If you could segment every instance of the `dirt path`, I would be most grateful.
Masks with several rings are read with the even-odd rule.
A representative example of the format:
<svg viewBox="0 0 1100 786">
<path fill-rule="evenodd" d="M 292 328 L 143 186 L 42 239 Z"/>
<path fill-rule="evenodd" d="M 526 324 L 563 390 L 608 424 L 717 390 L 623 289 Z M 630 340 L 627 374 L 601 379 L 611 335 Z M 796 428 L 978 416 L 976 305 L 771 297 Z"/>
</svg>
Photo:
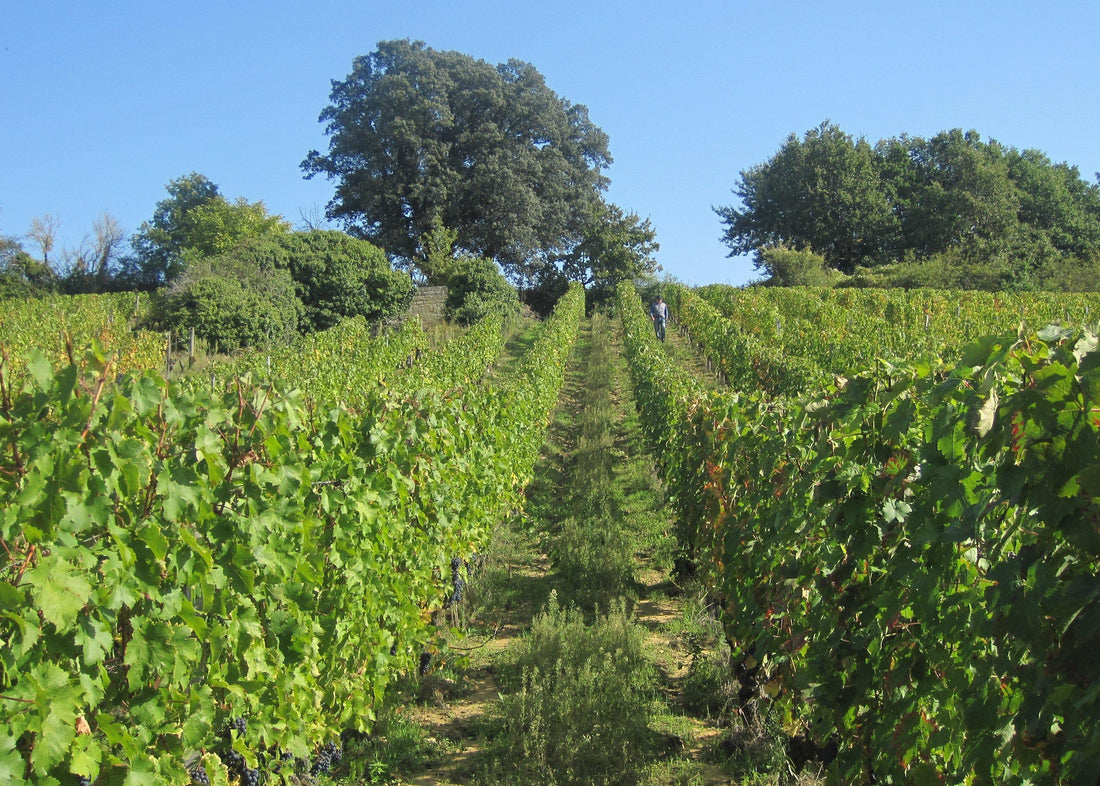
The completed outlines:
<svg viewBox="0 0 1100 786">
<path fill-rule="evenodd" d="M 390 773 L 393 783 L 439 786 L 477 782 L 484 752 L 491 741 L 501 693 L 498 677 L 501 667 L 553 590 L 565 593 L 570 589 L 552 569 L 548 554 L 565 518 L 571 492 L 578 486 L 578 442 L 593 369 L 588 365 L 593 346 L 601 342 L 610 348 L 612 414 L 611 439 L 616 495 L 634 550 L 633 588 L 627 602 L 636 623 L 645 629 L 649 655 L 659 674 L 660 690 L 667 708 L 653 727 L 667 742 L 667 751 L 647 783 L 719 784 L 732 782 L 719 766 L 707 762 L 723 729 L 718 721 L 692 711 L 684 697 L 692 663 L 706 648 L 713 631 L 703 611 L 690 618 L 691 592 L 671 581 L 672 526 L 663 491 L 644 450 L 616 323 L 601 322 L 601 335 L 593 335 L 592 321 L 586 320 L 534 480 L 529 489 L 526 516 L 503 526 L 494 538 L 493 551 L 482 570 L 471 575 L 467 601 L 451 622 L 468 630 L 465 638 L 450 643 L 449 667 L 439 668 L 419 680 L 397 713 L 424 731 L 423 746 L 431 752 L 417 766 Z M 669 348 L 704 374 L 705 368 L 683 338 L 670 332 Z"/>
</svg>

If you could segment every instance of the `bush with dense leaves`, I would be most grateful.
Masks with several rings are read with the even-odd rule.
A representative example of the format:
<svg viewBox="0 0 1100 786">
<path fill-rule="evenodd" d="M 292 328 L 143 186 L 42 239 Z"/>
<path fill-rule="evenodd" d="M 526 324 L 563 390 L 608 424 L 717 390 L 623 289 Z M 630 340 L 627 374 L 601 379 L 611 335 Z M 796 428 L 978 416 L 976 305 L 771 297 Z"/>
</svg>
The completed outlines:
<svg viewBox="0 0 1100 786">
<path fill-rule="evenodd" d="M 257 238 L 244 242 L 225 254 L 189 261 L 187 270 L 162 299 L 159 315 L 164 326 L 180 330 L 195 328 L 196 335 L 218 350 L 231 350 L 246 346 L 261 346 L 333 327 L 345 318 L 360 316 L 373 321 L 400 313 L 408 304 L 415 289 L 408 274 L 393 270 L 381 249 L 337 231 L 309 231 L 273 238 Z"/>
<path fill-rule="evenodd" d="M 545 610 L 535 617 L 530 630 L 499 673 L 505 693 L 499 705 L 502 727 L 489 752 L 487 776 L 497 783 L 630 784 L 641 781 L 641 772 L 658 739 L 648 725 L 657 698 L 655 670 L 645 651 L 646 631 L 627 614 L 622 606 L 614 606 L 606 616 L 600 615 L 588 626 L 579 610 L 560 607 L 553 593 Z"/>
<path fill-rule="evenodd" d="M 218 351 L 229 351 L 248 346 L 259 346 L 288 340 L 297 334 L 302 309 L 295 290 L 295 284 L 287 267 L 285 251 L 274 241 L 260 240 L 244 244 L 225 254 L 193 262 L 177 284 L 171 288 L 161 303 L 162 321 L 170 328 L 181 330 L 195 329 L 196 335 Z"/>
<path fill-rule="evenodd" d="M 796 249 L 783 246 L 775 246 L 763 249 L 760 253 L 765 271 L 771 276 L 767 283 L 783 286 L 831 286 L 836 284 L 844 275 L 828 267 L 825 258 L 809 249 Z"/>
<path fill-rule="evenodd" d="M 490 314 L 499 313 L 505 316 L 517 313 L 519 309 L 518 292 L 506 279 L 492 260 L 480 258 L 467 258 L 459 260 L 447 283 L 448 291 L 444 314 L 449 321 L 469 325 Z"/>
<path fill-rule="evenodd" d="M 304 306 L 303 328 L 306 332 L 326 329 L 336 324 L 344 317 L 362 316 L 369 320 L 381 319 L 398 313 L 408 306 L 414 291 L 414 286 L 408 274 L 392 268 L 383 250 L 367 242 L 333 230 L 316 230 L 291 234 L 280 241 L 287 252 L 291 274 L 298 287 L 298 294 Z"/>
</svg>

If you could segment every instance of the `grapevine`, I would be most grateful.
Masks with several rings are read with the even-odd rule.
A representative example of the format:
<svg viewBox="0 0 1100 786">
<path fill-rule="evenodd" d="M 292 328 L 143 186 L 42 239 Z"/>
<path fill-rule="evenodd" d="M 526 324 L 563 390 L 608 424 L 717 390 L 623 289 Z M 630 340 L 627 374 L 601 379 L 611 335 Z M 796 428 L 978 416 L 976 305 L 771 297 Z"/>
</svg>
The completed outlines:
<svg viewBox="0 0 1100 786">
<path fill-rule="evenodd" d="M 493 525 L 521 505 L 584 308 L 583 290 L 576 286 L 566 295 L 514 372 L 485 375 L 499 345 L 499 321 L 439 348 L 453 356 L 388 385 L 305 393 L 291 380 L 256 369 L 221 381 L 149 370 L 122 373 L 102 354 L 57 371 L 41 356 L 26 363 L 33 373 L 16 378 L 0 367 L 0 520 L 3 653 L 0 668 L 0 770 L 17 782 L 63 776 L 77 766 L 95 781 L 101 772 L 130 772 L 151 782 L 184 783 L 196 777 L 195 752 L 210 749 L 243 782 L 262 777 L 259 751 L 278 748 L 301 756 L 347 729 L 365 731 L 394 676 L 417 667 L 416 655 L 433 635 L 427 620 L 459 588 L 445 577 L 452 555 L 482 551 Z M 77 717 L 90 719 L 85 732 L 74 734 Z"/>
<path fill-rule="evenodd" d="M 626 284 L 618 298 L 640 408 L 682 519 L 682 538 L 721 601 L 726 632 L 739 655 L 738 674 L 793 727 L 800 728 L 832 753 L 831 772 L 840 782 L 1094 782 L 1100 772 L 1100 706 L 1091 689 L 1100 675 L 1089 652 L 1100 636 L 1100 543 L 1095 533 L 1100 522 L 1100 439 L 1093 413 L 1100 393 L 1100 342 L 1094 329 L 1055 328 L 985 337 L 957 351 L 957 362 L 896 359 L 801 390 L 756 389 L 754 377 L 730 378 L 734 389 L 710 394 L 690 386 L 679 370 L 649 344 L 642 306 Z"/>
</svg>

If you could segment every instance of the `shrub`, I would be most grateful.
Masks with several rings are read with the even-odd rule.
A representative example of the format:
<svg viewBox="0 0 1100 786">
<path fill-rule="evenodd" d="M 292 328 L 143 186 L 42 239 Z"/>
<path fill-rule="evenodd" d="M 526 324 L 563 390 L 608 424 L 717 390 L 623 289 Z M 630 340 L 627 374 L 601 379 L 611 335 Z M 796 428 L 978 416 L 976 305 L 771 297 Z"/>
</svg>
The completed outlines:
<svg viewBox="0 0 1100 786">
<path fill-rule="evenodd" d="M 48 266 L 34 259 L 24 251 L 18 241 L 13 238 L 0 237 L 0 299 L 38 297 L 45 296 L 57 289 L 57 280 Z"/>
<path fill-rule="evenodd" d="M 523 289 L 522 302 L 541 318 L 546 318 L 552 311 L 557 302 L 567 291 L 570 283 L 568 278 L 559 270 L 552 266 L 546 266 L 537 271 L 530 286 Z"/>
<path fill-rule="evenodd" d="M 453 272 L 447 280 L 448 293 L 443 315 L 451 321 L 469 325 L 492 313 L 500 313 L 506 317 L 519 312 L 519 300 L 517 291 L 506 279 L 492 260 L 477 258 L 463 258 L 455 262 Z"/>
<path fill-rule="evenodd" d="M 771 277 L 767 283 L 780 286 L 832 286 L 845 277 L 842 273 L 827 267 L 825 258 L 808 249 L 798 250 L 782 246 L 763 249 L 760 253 L 762 265 Z"/>
<path fill-rule="evenodd" d="M 372 321 L 395 315 L 407 308 L 415 290 L 409 274 L 392 268 L 383 251 L 370 243 L 333 230 L 314 230 L 289 234 L 280 240 L 288 255 L 289 267 L 303 305 L 303 328 L 305 332 L 323 330 L 336 324 L 344 317 L 360 316 Z"/>
<path fill-rule="evenodd" d="M 219 256 L 190 262 L 186 271 L 169 290 L 159 308 L 162 322 L 169 327 L 180 330 L 194 328 L 196 335 L 217 350 L 230 351 L 244 347 L 291 340 L 298 331 L 301 308 L 289 270 L 285 266 L 285 257 L 280 247 L 271 241 L 256 241 Z"/>
<path fill-rule="evenodd" d="M 637 784 L 645 768 L 646 754 L 653 749 L 656 735 L 647 727 L 656 696 L 656 672 L 644 653 L 645 631 L 618 608 L 587 626 L 578 610 L 560 609 L 553 594 L 546 610 L 535 618 L 529 636 L 520 643 L 511 663 L 502 673 L 502 683 L 512 692 L 502 699 L 503 733 L 497 737 L 489 774 L 494 782 L 578 784 Z"/>
<path fill-rule="evenodd" d="M 570 518 L 564 522 L 561 534 L 553 540 L 550 550 L 551 563 L 570 600 L 587 609 L 606 608 L 613 599 L 625 596 L 632 591 L 634 584 L 634 544 L 630 535 L 623 526 L 604 518 L 581 520 Z"/>
<path fill-rule="evenodd" d="M 1043 264 L 1038 271 L 1036 276 L 1041 282 L 1041 288 L 1048 291 L 1067 292 L 1093 292 L 1100 291 L 1100 253 L 1094 252 L 1084 258 L 1073 257 L 1052 259 Z"/>
</svg>

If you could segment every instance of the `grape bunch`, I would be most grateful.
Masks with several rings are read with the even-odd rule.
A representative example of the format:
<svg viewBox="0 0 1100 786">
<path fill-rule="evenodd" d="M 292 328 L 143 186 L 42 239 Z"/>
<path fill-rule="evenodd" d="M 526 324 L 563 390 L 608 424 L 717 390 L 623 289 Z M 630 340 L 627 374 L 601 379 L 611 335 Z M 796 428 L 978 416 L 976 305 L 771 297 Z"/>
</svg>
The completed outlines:
<svg viewBox="0 0 1100 786">
<path fill-rule="evenodd" d="M 209 786 L 210 782 L 209 777 L 203 767 L 197 767 L 188 771 L 191 783 L 201 786 Z"/>
<path fill-rule="evenodd" d="M 314 758 L 314 761 L 310 770 L 310 775 L 318 775 L 327 774 L 333 765 L 338 764 L 342 759 L 342 749 L 333 742 L 329 742 L 321 746 Z"/>
<path fill-rule="evenodd" d="M 232 720 L 222 734 L 223 737 L 230 738 L 232 732 L 236 732 L 238 737 L 244 737 L 247 733 L 247 720 L 243 717 L 237 717 Z"/>
<path fill-rule="evenodd" d="M 461 558 L 457 557 L 453 557 L 451 561 L 452 586 L 453 590 L 452 594 L 448 598 L 448 606 L 453 606 L 461 603 L 466 582 L 461 573 L 463 562 Z"/>
</svg>

